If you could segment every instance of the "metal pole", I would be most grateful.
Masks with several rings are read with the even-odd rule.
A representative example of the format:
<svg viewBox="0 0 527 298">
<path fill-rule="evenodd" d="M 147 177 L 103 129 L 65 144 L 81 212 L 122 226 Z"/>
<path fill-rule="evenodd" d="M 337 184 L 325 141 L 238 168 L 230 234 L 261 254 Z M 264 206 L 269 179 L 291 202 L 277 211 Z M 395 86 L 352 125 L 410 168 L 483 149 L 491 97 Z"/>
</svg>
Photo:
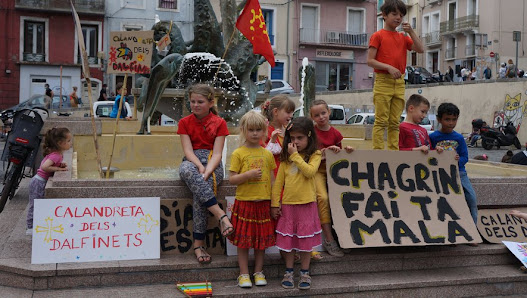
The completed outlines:
<svg viewBox="0 0 527 298">
<path fill-rule="evenodd" d="M 518 53 L 519 41 L 516 41 L 516 52 L 515 65 L 516 69 L 515 72 L 515 76 L 513 77 L 517 77 L 518 75 L 518 71 L 517 73 L 518 67 Z"/>
</svg>

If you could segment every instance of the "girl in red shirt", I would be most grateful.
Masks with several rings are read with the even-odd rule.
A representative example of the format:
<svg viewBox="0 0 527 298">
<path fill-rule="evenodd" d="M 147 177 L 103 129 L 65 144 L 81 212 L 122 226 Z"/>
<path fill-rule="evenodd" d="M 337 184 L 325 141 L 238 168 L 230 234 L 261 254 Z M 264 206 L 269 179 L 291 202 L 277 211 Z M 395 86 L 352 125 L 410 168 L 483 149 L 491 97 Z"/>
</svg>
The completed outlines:
<svg viewBox="0 0 527 298">
<path fill-rule="evenodd" d="M 327 178 L 325 156 L 325 152 L 328 148 L 337 154 L 342 148 L 342 142 L 343 137 L 340 132 L 329 124 L 330 108 L 324 100 L 314 100 L 310 109 L 311 118 L 316 122 L 315 131 L 317 135 L 318 143 L 318 149 L 322 151 L 322 161 L 318 170 L 315 176 L 317 203 L 322 230 L 324 237 L 323 245 L 328 253 L 333 256 L 343 257 L 344 253 L 333 237 L 331 225 L 331 217 L 327 187 Z M 345 150 L 349 153 L 353 152 L 353 147 L 346 145 Z"/>
<path fill-rule="evenodd" d="M 226 214 L 218 205 L 215 194 L 217 186 L 223 181 L 224 172 L 221 162 L 225 138 L 229 133 L 225 120 L 219 117 L 214 102 L 214 88 L 204 84 L 197 84 L 189 88 L 189 97 L 192 114 L 179 120 L 178 131 L 185 156 L 179 170 L 181 179 L 185 182 L 193 194 L 193 225 L 194 249 L 198 262 L 204 264 L 211 262 L 211 257 L 205 250 L 205 239 L 207 228 L 208 210 L 219 219 L 222 236 L 228 236 L 234 232 L 234 228 Z"/>
</svg>

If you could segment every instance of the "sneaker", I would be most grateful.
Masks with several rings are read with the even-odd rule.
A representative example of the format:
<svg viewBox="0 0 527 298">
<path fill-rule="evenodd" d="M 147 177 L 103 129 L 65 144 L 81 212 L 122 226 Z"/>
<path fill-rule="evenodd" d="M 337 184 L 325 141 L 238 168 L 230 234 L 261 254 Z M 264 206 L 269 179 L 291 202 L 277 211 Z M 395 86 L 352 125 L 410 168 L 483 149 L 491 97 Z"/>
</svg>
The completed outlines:
<svg viewBox="0 0 527 298">
<path fill-rule="evenodd" d="M 338 257 L 342 257 L 344 256 L 344 252 L 341 249 L 338 244 L 335 240 L 331 241 L 332 242 L 323 241 L 323 245 L 326 250 L 330 255 Z"/>
<path fill-rule="evenodd" d="M 253 275 L 256 287 L 257 286 L 263 286 L 267 285 L 267 281 L 263 272 L 255 272 Z"/>
<path fill-rule="evenodd" d="M 238 286 L 242 288 L 250 288 L 252 287 L 252 283 L 249 274 L 240 274 L 238 278 Z"/>
<path fill-rule="evenodd" d="M 32 230 L 32 228 L 28 228 L 27 230 L 26 228 L 26 235 L 32 235 L 33 228 Z"/>
<path fill-rule="evenodd" d="M 474 145 L 470 144 L 466 146 L 470 148 L 474 147 Z"/>
<path fill-rule="evenodd" d="M 286 273 L 285 273 L 281 283 L 282 287 L 286 289 L 290 289 L 294 288 L 294 283 L 293 274 L 295 273 L 291 272 L 287 272 L 286 270 Z"/>
<path fill-rule="evenodd" d="M 311 283 L 311 278 L 308 273 L 303 273 L 301 272 L 300 276 L 300 280 L 298 286 L 299 289 L 304 290 L 310 289 Z"/>
</svg>

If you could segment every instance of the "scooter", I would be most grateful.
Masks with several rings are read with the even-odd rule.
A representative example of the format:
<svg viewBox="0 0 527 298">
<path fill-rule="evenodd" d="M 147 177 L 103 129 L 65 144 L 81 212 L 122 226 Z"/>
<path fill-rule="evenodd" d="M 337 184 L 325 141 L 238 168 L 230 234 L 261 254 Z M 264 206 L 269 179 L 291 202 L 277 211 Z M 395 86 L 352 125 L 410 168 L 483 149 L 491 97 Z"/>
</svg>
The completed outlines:
<svg viewBox="0 0 527 298">
<path fill-rule="evenodd" d="M 502 146 L 509 146 L 514 145 L 517 149 L 521 149 L 521 144 L 517 136 L 517 131 L 512 122 L 508 122 L 506 126 L 503 126 L 499 128 L 491 128 L 487 126 L 481 127 L 480 132 L 482 139 L 482 147 L 487 150 L 491 150 L 495 145 L 498 150 Z"/>
</svg>

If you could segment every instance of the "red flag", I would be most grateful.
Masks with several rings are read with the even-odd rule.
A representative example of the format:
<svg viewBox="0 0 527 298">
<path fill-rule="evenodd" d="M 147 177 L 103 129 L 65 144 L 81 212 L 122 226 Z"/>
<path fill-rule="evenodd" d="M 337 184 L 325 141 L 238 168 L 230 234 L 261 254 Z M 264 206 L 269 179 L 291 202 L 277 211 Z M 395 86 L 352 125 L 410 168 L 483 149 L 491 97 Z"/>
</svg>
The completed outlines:
<svg viewBox="0 0 527 298">
<path fill-rule="evenodd" d="M 253 44 L 253 54 L 262 54 L 273 68 L 275 65 L 275 60 L 274 55 L 268 34 L 267 29 L 260 5 L 258 0 L 248 0 L 243 11 L 237 19 L 236 26 L 241 33 Z"/>
</svg>

